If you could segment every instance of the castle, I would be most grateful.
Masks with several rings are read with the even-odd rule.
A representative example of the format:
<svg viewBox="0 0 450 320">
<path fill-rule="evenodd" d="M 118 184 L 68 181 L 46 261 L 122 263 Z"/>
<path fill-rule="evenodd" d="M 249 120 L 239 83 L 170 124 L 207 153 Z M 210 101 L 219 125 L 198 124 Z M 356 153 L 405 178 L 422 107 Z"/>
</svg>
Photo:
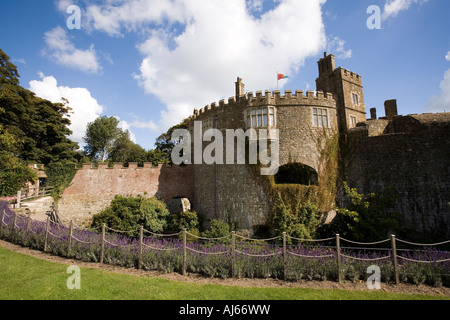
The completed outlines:
<svg viewBox="0 0 450 320">
<path fill-rule="evenodd" d="M 230 129 L 278 129 L 279 159 L 280 168 L 289 164 L 297 164 L 308 169 L 312 176 L 317 177 L 320 170 L 320 147 L 317 140 L 320 135 L 330 136 L 337 133 L 344 136 L 348 149 L 343 160 L 341 178 L 362 193 L 376 192 L 390 185 L 399 198 L 394 209 L 404 214 L 405 227 L 412 234 L 429 234 L 450 237 L 450 113 L 398 116 L 396 100 L 386 100 L 385 105 L 385 117 L 378 118 L 376 109 L 372 108 L 367 118 L 361 76 L 342 67 L 335 68 L 335 56 L 325 54 L 318 62 L 319 75 L 316 81 L 316 91 L 271 91 L 247 93 L 242 79 L 238 78 L 235 84 L 235 96 L 195 110 L 189 121 L 189 131 L 193 133 L 195 121 L 201 121 L 204 130 L 214 128 L 224 132 Z M 62 219 L 88 219 L 109 204 L 115 194 L 155 196 L 167 201 L 173 198 L 187 198 L 198 213 L 204 216 L 206 224 L 213 219 L 222 219 L 234 222 L 239 230 L 251 236 L 260 228 L 268 226 L 271 209 L 269 195 L 248 164 L 220 164 L 216 163 L 154 168 L 146 163 L 142 169 L 133 163 L 127 169 L 118 164 L 113 168 L 84 166 L 76 175 L 70 187 L 66 189 L 59 204 Z M 336 201 L 339 205 L 342 195 L 338 195 Z M 309 184 L 303 181 L 288 182 L 292 183 Z"/>
</svg>

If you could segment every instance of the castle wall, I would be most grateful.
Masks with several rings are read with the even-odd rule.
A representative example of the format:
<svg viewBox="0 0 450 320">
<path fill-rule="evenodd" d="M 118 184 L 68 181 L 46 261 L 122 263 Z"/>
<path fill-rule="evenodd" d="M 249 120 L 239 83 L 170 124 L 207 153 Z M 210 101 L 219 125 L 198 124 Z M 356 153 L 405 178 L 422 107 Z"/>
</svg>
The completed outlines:
<svg viewBox="0 0 450 320">
<path fill-rule="evenodd" d="M 324 128 L 313 127 L 313 108 L 327 109 L 328 127 L 326 131 L 330 133 L 337 129 L 336 103 L 331 94 L 298 91 L 294 94 L 288 89 L 283 96 L 280 91 L 266 91 L 264 95 L 261 91 L 229 99 L 227 104 L 223 99 L 218 103 L 214 103 L 195 112 L 189 127 L 190 133 L 194 134 L 194 121 L 201 121 L 208 125 L 203 129 L 216 128 L 222 132 L 224 142 L 226 135 L 226 129 L 248 129 L 246 119 L 248 110 L 263 107 L 275 107 L 275 128 L 279 130 L 280 166 L 291 162 L 298 162 L 318 169 L 319 149 L 317 144 L 319 136 L 323 133 Z M 269 201 L 261 182 L 249 166 L 236 164 L 210 165 L 204 163 L 194 165 L 195 189 L 195 198 L 194 209 L 205 217 L 206 226 L 211 219 L 222 219 L 236 223 L 238 230 L 251 234 L 255 227 L 268 224 L 271 211 Z M 203 142 L 202 150 L 212 142 Z M 225 154 L 227 150 L 224 146 L 224 163 L 226 163 Z"/>
<path fill-rule="evenodd" d="M 349 131 L 349 154 L 346 159 L 345 178 L 350 187 L 355 187 L 361 193 L 377 192 L 391 185 L 393 194 L 399 197 L 394 209 L 404 215 L 404 226 L 408 231 L 408 238 L 413 238 L 425 235 L 439 239 L 450 238 L 450 113 L 443 114 L 397 117 L 386 128 L 392 133 L 370 136 L 368 127 L 362 127 Z"/>
<path fill-rule="evenodd" d="M 105 164 L 100 164 L 98 168 L 92 168 L 92 164 L 85 164 L 82 169 L 78 170 L 71 184 L 64 192 L 58 203 L 58 213 L 65 224 L 72 220 L 78 224 L 85 224 L 90 223 L 93 215 L 108 207 L 112 199 L 117 195 L 127 195 L 134 196 L 141 195 L 145 197 L 154 197 L 166 201 L 172 198 L 179 197 L 184 197 L 194 202 L 193 181 L 193 170 L 192 166 L 179 166 L 167 167 L 160 164 L 158 167 L 152 167 L 151 164 L 145 164 L 144 167 L 137 167 L 137 164 L 131 163 L 128 168 L 122 167 L 122 164 L 117 164 L 112 168 L 107 168 Z"/>
</svg>

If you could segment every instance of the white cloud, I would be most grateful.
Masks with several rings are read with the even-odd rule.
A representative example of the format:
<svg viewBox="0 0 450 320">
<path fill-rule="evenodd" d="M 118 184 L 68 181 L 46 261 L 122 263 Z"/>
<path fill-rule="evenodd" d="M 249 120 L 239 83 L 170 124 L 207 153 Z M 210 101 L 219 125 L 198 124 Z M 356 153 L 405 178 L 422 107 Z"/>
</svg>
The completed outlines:
<svg viewBox="0 0 450 320">
<path fill-rule="evenodd" d="M 183 18 L 184 4 L 184 0 L 174 0 L 170 1 L 164 0 L 133 0 L 129 1 L 125 0 L 114 0 L 107 1 L 101 5 L 94 4 L 87 6 L 84 16 L 87 20 L 87 27 L 104 32 L 112 36 L 122 36 L 122 27 L 129 31 L 136 31 L 150 23 L 154 23 L 159 24 L 165 22 L 171 23 L 175 21 L 181 21 Z M 65 6 L 60 4 L 61 9 Z M 62 2 L 67 0 L 60 0 Z"/>
<path fill-rule="evenodd" d="M 261 12 L 263 8 L 263 1 L 265 0 L 246 0 L 247 7 L 250 11 L 255 12 Z"/>
<path fill-rule="evenodd" d="M 436 113 L 445 111 L 450 113 L 450 68 L 445 73 L 443 79 L 440 84 L 441 93 L 437 96 L 433 96 L 426 104 L 423 109 L 424 112 L 431 112 Z M 445 59 L 450 62 L 450 51 L 446 54 Z"/>
<path fill-rule="evenodd" d="M 159 128 L 152 120 L 148 121 L 140 121 L 136 120 L 131 123 L 131 126 L 137 128 L 143 129 L 147 129 L 151 131 L 156 132 L 160 129 Z"/>
<path fill-rule="evenodd" d="M 429 1 L 430 0 L 386 0 L 385 7 L 384 5 L 383 19 L 385 20 L 392 17 L 393 18 L 397 16 L 402 11 L 409 9 L 412 4 L 422 4 Z"/>
<path fill-rule="evenodd" d="M 69 105 L 72 109 L 73 114 L 70 115 L 71 124 L 70 129 L 74 132 L 69 138 L 81 145 L 84 145 L 83 138 L 85 134 L 86 127 L 88 123 L 93 121 L 102 114 L 104 107 L 99 104 L 96 99 L 93 98 L 88 90 L 84 88 L 73 88 L 62 86 L 58 86 L 57 80 L 52 76 L 46 76 L 40 73 L 41 80 L 34 80 L 29 82 L 29 90 L 33 91 L 37 96 L 55 103 L 62 102 L 61 98 L 64 97 L 69 101 Z"/>
<path fill-rule="evenodd" d="M 97 73 L 102 69 L 98 61 L 97 55 L 92 44 L 88 50 L 82 50 L 76 49 L 74 44 L 70 40 L 66 31 L 61 27 L 59 26 L 45 33 L 44 39 L 47 46 L 42 52 L 57 63 L 66 67 L 82 71 L 88 73 Z"/>
<path fill-rule="evenodd" d="M 346 41 L 338 37 L 333 37 L 332 39 L 328 41 L 327 47 L 327 51 L 330 52 L 334 52 L 337 58 L 342 59 L 348 59 L 352 57 L 352 50 L 350 49 L 346 50 L 345 47 L 344 49 Z"/>
<path fill-rule="evenodd" d="M 326 48 L 325 30 L 322 19 L 322 6 L 326 0 L 273 0 L 273 9 L 265 10 L 265 0 L 228 0 L 224 1 L 202 0 L 108 0 L 101 2 L 90 1 L 83 10 L 83 29 L 89 31 L 100 31 L 112 36 L 120 37 L 129 32 L 136 32 L 147 39 L 136 46 L 143 56 L 139 71 L 135 73 L 135 78 L 145 91 L 155 96 L 166 106 L 161 113 L 159 122 L 130 122 L 130 126 L 162 132 L 191 114 L 194 108 L 200 108 L 210 103 L 234 95 L 234 83 L 238 76 L 244 79 L 247 91 L 265 90 L 276 87 L 276 70 L 294 76 L 307 58 L 318 54 Z M 59 0 L 58 8 L 63 12 L 69 0 Z M 351 51 L 342 48 L 341 54 L 348 55 Z M 286 85 L 290 81 L 285 81 L 280 85 Z"/>
<path fill-rule="evenodd" d="M 440 95 L 432 97 L 423 108 L 425 112 L 437 113 L 447 111 L 445 112 L 450 112 L 450 69 L 444 73 L 444 78 L 441 82 L 440 87 L 441 91 Z"/>
<path fill-rule="evenodd" d="M 166 109 L 162 111 L 159 126 L 161 131 L 178 122 L 184 117 L 191 115 L 194 108 L 200 108 L 209 103 L 233 95 L 235 81 L 238 76 L 243 78 L 248 90 L 254 91 L 273 88 L 276 83 L 276 70 L 294 75 L 303 64 L 306 58 L 317 54 L 325 49 L 326 43 L 325 31 L 322 19 L 322 5 L 326 0 L 280 0 L 276 2 L 276 7 L 269 11 L 263 12 L 262 0 L 249 1 L 238 0 L 216 1 L 192 0 L 155 1 L 137 0 L 126 1 L 116 0 L 100 5 L 90 5 L 85 9 L 90 28 L 102 31 L 112 36 L 122 36 L 124 32 L 144 30 L 148 39 L 137 46 L 143 57 L 139 72 L 135 77 L 146 92 L 154 95 L 165 104 Z M 147 128 L 154 128 L 155 123 L 147 123 Z M 136 123 L 132 125 L 145 125 Z"/>
</svg>

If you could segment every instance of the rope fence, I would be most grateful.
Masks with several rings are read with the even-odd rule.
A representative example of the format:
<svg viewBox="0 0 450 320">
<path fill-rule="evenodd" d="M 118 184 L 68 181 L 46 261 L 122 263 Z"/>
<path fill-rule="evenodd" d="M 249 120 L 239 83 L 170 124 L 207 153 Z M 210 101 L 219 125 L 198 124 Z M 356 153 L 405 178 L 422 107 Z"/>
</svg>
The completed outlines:
<svg viewBox="0 0 450 320">
<path fill-rule="evenodd" d="M 132 247 L 138 248 L 138 269 L 142 268 L 144 250 L 166 251 L 182 251 L 182 262 L 181 273 L 186 276 L 187 268 L 187 252 L 192 252 L 199 255 L 220 256 L 230 260 L 231 277 L 236 277 L 236 262 L 237 256 L 256 258 L 267 258 L 280 256 L 283 262 L 283 273 L 285 277 L 287 270 L 287 261 L 289 256 L 297 257 L 305 259 L 335 259 L 335 266 L 337 274 L 337 281 L 341 282 L 343 278 L 343 270 L 342 265 L 347 260 L 374 262 L 386 260 L 391 260 L 396 285 L 400 282 L 399 277 L 400 268 L 399 261 L 427 264 L 437 264 L 450 262 L 450 258 L 427 260 L 420 260 L 397 254 L 404 249 L 397 249 L 397 243 L 415 246 L 426 247 L 433 247 L 450 244 L 450 240 L 432 244 L 416 243 L 398 239 L 393 234 L 390 238 L 374 242 L 359 242 L 342 238 L 338 233 L 335 237 L 323 239 L 302 239 L 290 236 L 285 233 L 281 236 L 265 239 L 253 239 L 239 235 L 233 232 L 228 236 L 213 238 L 202 237 L 191 233 L 185 229 L 179 233 L 165 234 L 155 233 L 145 229 L 141 226 L 130 230 L 118 230 L 102 225 L 100 234 L 76 225 L 73 221 L 67 226 L 51 221 L 49 216 L 43 227 L 43 222 L 33 220 L 30 216 L 25 217 L 18 214 L 8 214 L 2 211 L 0 219 L 0 238 L 6 228 L 10 228 L 14 232 L 23 231 L 44 236 L 43 252 L 49 252 L 49 237 L 63 241 L 67 241 L 67 258 L 71 255 L 74 242 L 90 245 L 100 245 L 99 262 L 103 265 L 105 256 L 105 250 L 108 246 L 117 248 Z M 209 251 L 206 245 L 202 251 L 199 242 L 188 243 L 188 236 L 195 241 L 223 241 L 227 243 L 227 247 L 219 252 Z M 379 257 L 365 258 L 351 255 L 347 252 L 354 250 L 388 250 L 390 254 Z M 172 246 L 167 242 L 165 246 L 152 243 L 155 237 L 163 238 L 181 238 L 182 245 Z M 344 247 L 340 245 L 344 242 L 360 246 L 374 246 L 384 244 L 384 248 L 374 248 Z M 267 252 L 245 252 L 244 248 L 252 248 L 257 251 L 255 245 L 264 245 Z M 139 237 L 127 237 L 119 238 L 119 234 L 134 234 L 139 230 Z M 334 245 L 324 246 L 319 246 L 315 244 L 334 241 Z M 311 246 L 299 245 L 302 243 L 311 243 L 317 246 Z M 298 245 L 287 244 L 297 240 Z M 144 237 L 144 233 L 150 235 L 150 237 Z M 267 246 L 268 242 L 272 242 L 272 246 Z M 305 253 L 300 250 L 310 250 Z"/>
</svg>

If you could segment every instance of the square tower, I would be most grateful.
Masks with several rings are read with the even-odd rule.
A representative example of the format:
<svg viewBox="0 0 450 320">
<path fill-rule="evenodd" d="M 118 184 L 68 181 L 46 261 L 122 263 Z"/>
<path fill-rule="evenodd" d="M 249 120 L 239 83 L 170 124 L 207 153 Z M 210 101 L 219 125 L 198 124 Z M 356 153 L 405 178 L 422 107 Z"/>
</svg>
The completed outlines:
<svg viewBox="0 0 450 320">
<path fill-rule="evenodd" d="M 366 116 L 363 89 L 361 76 L 355 73 L 341 67 L 335 68 L 335 55 L 325 53 L 323 58 L 318 61 L 319 76 L 316 80 L 316 89 L 319 91 L 329 92 L 333 94 L 336 101 L 336 105 L 338 112 L 338 124 L 341 131 L 356 127 L 357 123 L 366 121 Z"/>
</svg>

